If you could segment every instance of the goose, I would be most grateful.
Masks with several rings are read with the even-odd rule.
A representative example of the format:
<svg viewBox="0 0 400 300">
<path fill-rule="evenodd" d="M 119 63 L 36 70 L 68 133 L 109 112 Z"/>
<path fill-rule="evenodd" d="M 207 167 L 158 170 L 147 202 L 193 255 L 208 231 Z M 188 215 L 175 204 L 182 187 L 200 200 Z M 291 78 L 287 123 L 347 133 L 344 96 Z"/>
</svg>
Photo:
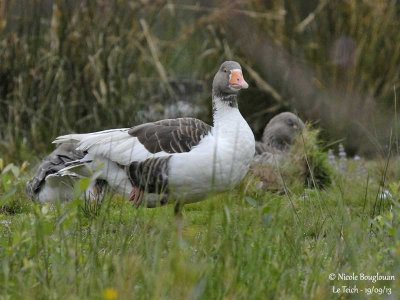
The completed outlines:
<svg viewBox="0 0 400 300">
<path fill-rule="evenodd" d="M 292 113 L 288 112 L 284 112 L 277 115 L 269 121 L 265 128 L 261 141 L 256 142 L 256 154 L 251 166 L 251 174 L 255 176 L 258 180 L 256 186 L 261 189 L 272 191 L 285 191 L 285 184 L 282 178 L 287 175 L 296 176 L 301 172 L 297 172 L 299 163 L 297 158 L 297 154 L 292 153 L 291 149 L 298 135 L 305 127 L 304 123 L 299 117 Z M 289 164 L 292 169 L 286 173 L 282 168 L 285 164 Z M 303 160 L 301 159 L 300 165 L 303 166 Z"/>
<path fill-rule="evenodd" d="M 256 162 L 264 162 L 269 163 L 278 162 L 285 157 L 299 132 L 305 128 L 304 122 L 296 115 L 290 112 L 283 112 L 273 117 L 266 126 L 261 141 L 256 143 L 256 154 L 254 160 Z"/>
<path fill-rule="evenodd" d="M 174 200 L 176 213 L 183 204 L 200 201 L 210 193 L 230 190 L 242 180 L 248 171 L 255 153 L 255 139 L 252 131 L 238 109 L 238 92 L 249 87 L 244 78 L 240 64 L 234 61 L 225 61 L 219 68 L 213 79 L 212 90 L 213 126 L 211 126 L 198 119 L 192 118 L 167 119 L 138 125 L 131 128 L 112 129 L 98 132 L 82 134 L 71 134 L 60 136 L 52 143 L 70 146 L 84 155 L 78 159 L 67 163 L 65 168 L 58 171 L 55 176 L 61 177 L 72 173 L 81 176 L 90 176 L 90 174 L 98 174 L 96 178 L 106 182 L 114 191 L 127 197 L 138 207 L 143 203 L 149 208 L 167 204 Z"/>
<path fill-rule="evenodd" d="M 303 185 L 309 188 L 324 188 L 330 184 L 332 172 L 327 155 L 322 149 L 318 140 L 319 129 L 308 128 L 299 117 L 291 113 L 283 113 L 273 118 L 267 125 L 261 142 L 257 143 L 257 153 L 251 166 L 251 173 L 260 179 L 257 185 L 259 188 L 266 189 L 270 191 L 277 190 L 282 192 L 286 190 L 286 185 L 294 187 Z M 299 140 L 300 131 L 302 136 Z"/>
</svg>

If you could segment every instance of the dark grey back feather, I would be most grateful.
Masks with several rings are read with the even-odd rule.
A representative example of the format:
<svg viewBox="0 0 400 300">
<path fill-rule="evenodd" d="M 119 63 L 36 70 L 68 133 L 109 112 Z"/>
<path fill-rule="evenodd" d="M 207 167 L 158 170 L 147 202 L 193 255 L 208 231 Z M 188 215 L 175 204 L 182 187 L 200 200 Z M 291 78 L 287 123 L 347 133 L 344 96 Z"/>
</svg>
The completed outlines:
<svg viewBox="0 0 400 300">
<path fill-rule="evenodd" d="M 138 139 L 150 153 L 155 153 L 163 151 L 169 153 L 176 153 L 189 152 L 194 146 L 198 145 L 202 138 L 210 132 L 212 127 L 200 120 L 193 118 L 180 118 L 176 119 L 168 119 L 155 122 L 147 123 L 133 127 L 127 132 L 131 135 L 138 138 Z"/>
</svg>

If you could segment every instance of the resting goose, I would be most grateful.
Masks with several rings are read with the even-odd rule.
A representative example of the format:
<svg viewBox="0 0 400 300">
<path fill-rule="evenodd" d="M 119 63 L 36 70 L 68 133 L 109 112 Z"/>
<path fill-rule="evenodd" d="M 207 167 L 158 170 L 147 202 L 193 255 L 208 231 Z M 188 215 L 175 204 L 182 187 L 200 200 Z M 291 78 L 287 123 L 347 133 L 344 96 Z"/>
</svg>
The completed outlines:
<svg viewBox="0 0 400 300">
<path fill-rule="evenodd" d="M 130 128 L 116 129 L 84 134 L 71 134 L 58 137 L 53 143 L 60 144 L 72 144 L 75 150 L 85 153 L 83 157 L 58 172 L 60 174 L 71 172 L 79 174 L 85 174 L 99 172 L 98 179 L 105 180 L 110 187 L 131 199 L 135 205 L 140 205 L 145 197 L 147 206 L 152 207 L 165 204 L 173 198 L 179 205 L 199 201 L 209 193 L 229 190 L 241 181 L 247 173 L 255 152 L 255 142 L 253 133 L 245 120 L 239 112 L 237 100 L 239 90 L 249 88 L 243 77 L 241 66 L 235 61 L 226 61 L 221 65 L 214 78 L 212 90 L 213 127 L 200 120 L 193 118 L 168 119 L 144 124 Z"/>
<path fill-rule="evenodd" d="M 279 161 L 290 149 L 298 133 L 305 128 L 303 121 L 296 115 L 290 112 L 283 112 L 273 117 L 266 126 L 261 141 L 256 143 L 256 151 L 255 162 L 272 162 L 275 160 Z"/>
<path fill-rule="evenodd" d="M 283 113 L 273 118 L 267 126 L 264 133 L 263 140 L 260 144 L 265 149 L 258 148 L 258 152 L 251 166 L 251 173 L 260 180 L 257 186 L 270 191 L 286 191 L 288 187 L 292 189 L 302 188 L 304 186 L 311 188 L 323 188 L 331 183 L 332 170 L 329 164 L 328 157 L 321 147 L 320 143 L 318 139 L 319 130 L 306 126 L 298 117 L 291 113 Z"/>
</svg>

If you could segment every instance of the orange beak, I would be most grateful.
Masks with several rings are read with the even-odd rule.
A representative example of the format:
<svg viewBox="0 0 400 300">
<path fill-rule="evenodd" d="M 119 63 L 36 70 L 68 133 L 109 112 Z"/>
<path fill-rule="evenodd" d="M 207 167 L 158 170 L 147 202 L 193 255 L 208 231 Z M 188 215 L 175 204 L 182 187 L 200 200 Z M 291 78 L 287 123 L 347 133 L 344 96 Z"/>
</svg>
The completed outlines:
<svg viewBox="0 0 400 300">
<path fill-rule="evenodd" d="M 247 89 L 249 86 L 247 82 L 245 81 L 241 70 L 237 69 L 236 70 L 232 70 L 230 74 L 229 83 L 232 88 L 240 90 L 241 89 Z"/>
</svg>

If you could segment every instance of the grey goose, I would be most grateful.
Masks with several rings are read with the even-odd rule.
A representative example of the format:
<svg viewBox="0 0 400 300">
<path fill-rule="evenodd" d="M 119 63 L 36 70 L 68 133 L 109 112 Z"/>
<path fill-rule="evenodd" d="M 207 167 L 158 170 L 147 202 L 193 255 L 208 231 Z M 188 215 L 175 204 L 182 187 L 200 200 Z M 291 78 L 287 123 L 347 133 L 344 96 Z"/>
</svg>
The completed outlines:
<svg viewBox="0 0 400 300">
<path fill-rule="evenodd" d="M 139 125 L 131 128 L 115 129 L 83 134 L 71 134 L 58 137 L 53 143 L 72 146 L 73 150 L 85 155 L 67 165 L 52 176 L 62 178 L 64 174 L 78 174 L 82 176 L 97 174 L 96 179 L 106 182 L 114 191 L 124 195 L 138 205 L 144 202 L 149 208 L 166 204 L 173 198 L 179 205 L 202 200 L 208 193 L 229 190 L 241 181 L 247 173 L 255 152 L 255 142 L 253 133 L 245 120 L 239 112 L 237 99 L 239 90 L 249 88 L 243 77 L 241 66 L 235 61 L 226 61 L 219 68 L 214 78 L 212 88 L 213 127 L 200 120 L 193 118 L 168 119 Z M 42 189 L 46 184 L 46 178 L 42 182 Z"/>
<path fill-rule="evenodd" d="M 277 162 L 284 157 L 289 150 L 299 132 L 305 128 L 304 122 L 296 115 L 290 112 L 284 112 L 275 116 L 269 121 L 264 130 L 261 141 L 256 142 L 256 155 L 254 161 L 259 162 L 272 163 Z"/>
</svg>

